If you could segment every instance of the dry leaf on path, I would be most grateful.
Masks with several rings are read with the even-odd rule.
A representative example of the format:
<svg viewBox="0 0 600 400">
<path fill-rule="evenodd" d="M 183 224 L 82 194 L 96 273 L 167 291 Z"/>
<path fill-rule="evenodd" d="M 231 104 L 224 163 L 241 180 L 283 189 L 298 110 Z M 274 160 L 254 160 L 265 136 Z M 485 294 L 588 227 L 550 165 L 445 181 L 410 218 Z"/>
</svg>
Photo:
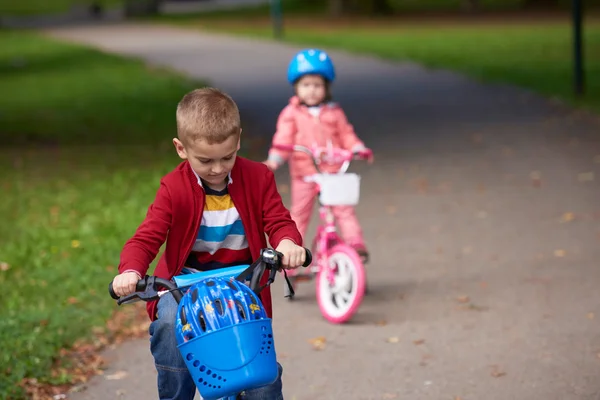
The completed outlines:
<svg viewBox="0 0 600 400">
<path fill-rule="evenodd" d="M 425 343 L 425 340 L 423 339 L 417 339 L 419 340 L 415 340 L 414 339 L 413 344 L 417 345 L 421 345 Z"/>
<path fill-rule="evenodd" d="M 498 366 L 494 365 L 493 367 L 492 365 L 492 370 L 490 374 L 492 377 L 497 378 L 501 377 L 506 375 L 506 372 L 500 370 Z"/>
<path fill-rule="evenodd" d="M 557 257 L 561 258 L 565 256 L 566 255 L 566 251 L 562 249 L 558 249 L 554 251 L 554 256 Z"/>
<path fill-rule="evenodd" d="M 382 395 L 382 399 L 393 399 L 397 398 L 397 394 L 391 393 L 385 393 Z"/>
<path fill-rule="evenodd" d="M 573 221 L 575 219 L 575 215 L 571 212 L 565 212 L 561 217 L 560 221 L 564 223 Z"/>
<path fill-rule="evenodd" d="M 387 321 L 385 320 L 380 320 L 376 322 L 375 325 L 379 326 L 383 326 L 387 325 Z"/>
<path fill-rule="evenodd" d="M 390 337 L 386 339 L 386 342 L 389 343 L 398 343 L 399 341 L 399 337 L 395 336 L 394 337 Z"/>
<path fill-rule="evenodd" d="M 455 299 L 460 303 L 468 303 L 470 300 L 469 296 L 464 295 L 463 296 L 459 296 Z"/>
<path fill-rule="evenodd" d="M 128 373 L 125 371 L 117 371 L 116 373 L 108 375 L 105 375 L 105 379 L 110 380 L 120 380 L 128 376 Z"/>
<path fill-rule="evenodd" d="M 579 182 L 589 182 L 594 181 L 595 175 L 594 177 L 594 172 L 590 171 L 591 172 L 586 172 L 578 174 L 578 178 L 577 178 Z"/>
<path fill-rule="evenodd" d="M 591 320 L 594 319 L 594 314 L 595 313 L 591 312 L 587 314 L 587 318 Z"/>
<path fill-rule="evenodd" d="M 7 271 L 10 267 L 10 265 L 8 263 L 4 262 L 0 262 L 0 271 Z"/>
<path fill-rule="evenodd" d="M 531 182 L 534 187 L 540 187 L 541 185 L 541 173 L 538 171 L 532 171 L 530 174 L 530 176 Z"/>
<path fill-rule="evenodd" d="M 312 346 L 314 350 L 323 350 L 325 346 L 326 340 L 326 338 L 324 337 L 316 337 L 318 338 L 309 339 L 309 342 Z"/>
</svg>

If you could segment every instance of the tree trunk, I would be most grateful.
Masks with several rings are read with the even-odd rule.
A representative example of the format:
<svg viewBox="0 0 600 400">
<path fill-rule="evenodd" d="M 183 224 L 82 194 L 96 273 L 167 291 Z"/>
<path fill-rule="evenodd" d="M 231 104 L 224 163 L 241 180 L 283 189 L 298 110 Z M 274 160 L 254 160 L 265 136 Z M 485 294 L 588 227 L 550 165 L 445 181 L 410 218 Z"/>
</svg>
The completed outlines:
<svg viewBox="0 0 600 400">
<path fill-rule="evenodd" d="M 329 12 L 330 16 L 335 17 L 339 17 L 343 14 L 344 10 L 344 0 L 329 0 Z"/>
<path fill-rule="evenodd" d="M 480 4 L 479 0 L 463 0 L 461 6 L 461 8 L 465 11 L 470 12 L 474 12 L 480 9 Z"/>
<path fill-rule="evenodd" d="M 371 13 L 375 15 L 389 15 L 393 13 L 393 7 L 389 4 L 389 0 L 371 0 Z"/>
</svg>

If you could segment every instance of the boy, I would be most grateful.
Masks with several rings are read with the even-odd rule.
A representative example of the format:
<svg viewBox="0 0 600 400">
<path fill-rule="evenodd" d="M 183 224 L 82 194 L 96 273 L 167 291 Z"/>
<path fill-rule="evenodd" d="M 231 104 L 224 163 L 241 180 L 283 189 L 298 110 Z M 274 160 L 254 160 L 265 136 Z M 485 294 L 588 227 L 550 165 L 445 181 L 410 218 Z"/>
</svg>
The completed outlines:
<svg viewBox="0 0 600 400">
<path fill-rule="evenodd" d="M 226 94 L 214 88 L 196 89 L 185 95 L 178 105 L 176 115 L 178 137 L 172 141 L 180 158 L 184 160 L 177 168 L 162 179 L 155 200 L 148 210 L 147 216 L 122 251 L 118 274 L 113 280 L 113 289 L 118 296 L 134 293 L 136 283 L 146 272 L 165 240 L 166 248 L 155 270 L 155 276 L 168 279 L 179 274 L 249 263 L 259 257 L 260 249 L 267 247 L 264 233 L 268 234 L 271 245 L 283 254 L 283 268 L 295 268 L 302 265 L 306 257 L 301 237 L 277 191 L 273 173 L 264 164 L 236 157 L 240 146 L 241 125 L 239 111 L 235 102 Z M 177 304 L 171 295 L 165 295 L 157 302 L 148 303 L 148 312 L 152 322 L 149 329 L 151 348 L 158 374 L 158 391 L 160 400 L 193 400 L 196 388 L 178 350 L 174 332 L 174 324 Z M 262 399 L 283 400 L 280 365 L 279 379 L 269 386 L 245 392 L 243 399 Z M 272 311 L 270 290 L 267 288 L 261 292 L 261 300 L 270 318 Z"/>
</svg>

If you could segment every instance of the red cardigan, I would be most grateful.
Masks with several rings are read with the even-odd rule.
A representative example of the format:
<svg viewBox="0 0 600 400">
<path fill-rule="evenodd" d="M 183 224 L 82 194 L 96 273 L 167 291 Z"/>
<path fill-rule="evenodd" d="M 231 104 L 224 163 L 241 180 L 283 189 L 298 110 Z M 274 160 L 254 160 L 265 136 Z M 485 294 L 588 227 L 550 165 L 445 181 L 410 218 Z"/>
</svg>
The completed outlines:
<svg viewBox="0 0 600 400">
<path fill-rule="evenodd" d="M 133 236 L 124 246 L 120 259 L 119 272 L 134 270 L 144 276 L 165 241 L 166 247 L 156 267 L 154 276 L 170 279 L 181 271 L 195 241 L 199 229 L 204 208 L 205 194 L 188 162 L 184 161 L 174 170 L 162 178 L 154 201 L 149 207 L 146 217 Z M 261 248 L 267 247 L 266 234 L 272 247 L 276 248 L 285 237 L 302 246 L 302 238 L 283 203 L 277 189 L 273 173 L 264 165 L 238 156 L 231 172 L 231 180 L 228 189 L 233 202 L 240 215 L 244 227 L 252 258 L 259 258 Z M 264 288 L 260 297 L 268 315 L 272 316 L 271 294 L 269 288 Z M 156 301 L 147 303 L 147 310 L 152 321 L 156 318 Z M 268 278 L 265 274 L 263 283 Z"/>
</svg>

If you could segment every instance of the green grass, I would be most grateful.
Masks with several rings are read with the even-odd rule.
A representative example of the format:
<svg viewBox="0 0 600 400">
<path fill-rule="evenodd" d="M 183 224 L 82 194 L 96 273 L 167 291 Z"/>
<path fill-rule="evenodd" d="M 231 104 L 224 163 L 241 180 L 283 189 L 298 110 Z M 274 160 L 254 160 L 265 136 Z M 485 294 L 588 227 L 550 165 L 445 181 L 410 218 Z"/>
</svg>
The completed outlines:
<svg viewBox="0 0 600 400">
<path fill-rule="evenodd" d="M 93 326 L 103 326 L 115 306 L 107 294 L 107 284 L 115 274 L 121 247 L 143 218 L 158 186 L 159 178 L 179 162 L 169 142 L 175 134 L 174 118 L 176 105 L 184 93 L 200 85 L 166 71 L 148 69 L 139 61 L 122 59 L 82 47 L 64 44 L 28 33 L 0 31 L 0 144 L 0 247 L 0 398 L 24 399 L 16 384 L 25 376 L 60 383 L 69 377 L 50 378 L 50 367 L 59 350 L 89 335 Z"/>
<path fill-rule="evenodd" d="M 319 46 L 327 48 L 337 48 L 359 53 L 365 53 L 397 61 L 407 60 L 417 62 L 427 67 L 448 69 L 464 73 L 479 80 L 512 84 L 528 88 L 548 96 L 557 96 L 569 102 L 600 112 L 600 21 L 595 17 L 586 21 L 585 46 L 587 77 L 587 96 L 581 100 L 575 100 L 572 91 L 572 37 L 568 17 L 563 22 L 555 20 L 534 20 L 493 21 L 485 19 L 480 23 L 459 19 L 436 20 L 401 18 L 390 18 L 383 20 L 359 18 L 354 17 L 337 20 L 315 15 L 297 15 L 290 12 L 285 20 L 284 31 L 286 41 L 307 46 Z M 272 38 L 272 30 L 267 14 L 259 16 L 244 16 L 238 12 L 227 17 L 222 13 L 217 16 L 199 16 L 184 18 L 162 17 L 163 22 L 184 26 L 263 38 Z"/>
<path fill-rule="evenodd" d="M 50 14 L 66 12 L 73 6 L 86 6 L 92 3 L 93 0 L 23 0 L 19 1 L 15 0 L 0 0 L 0 15 L 23 16 L 43 14 Z M 123 0 L 99 0 L 99 4 L 109 7 L 110 6 L 116 6 L 121 4 Z"/>
</svg>

